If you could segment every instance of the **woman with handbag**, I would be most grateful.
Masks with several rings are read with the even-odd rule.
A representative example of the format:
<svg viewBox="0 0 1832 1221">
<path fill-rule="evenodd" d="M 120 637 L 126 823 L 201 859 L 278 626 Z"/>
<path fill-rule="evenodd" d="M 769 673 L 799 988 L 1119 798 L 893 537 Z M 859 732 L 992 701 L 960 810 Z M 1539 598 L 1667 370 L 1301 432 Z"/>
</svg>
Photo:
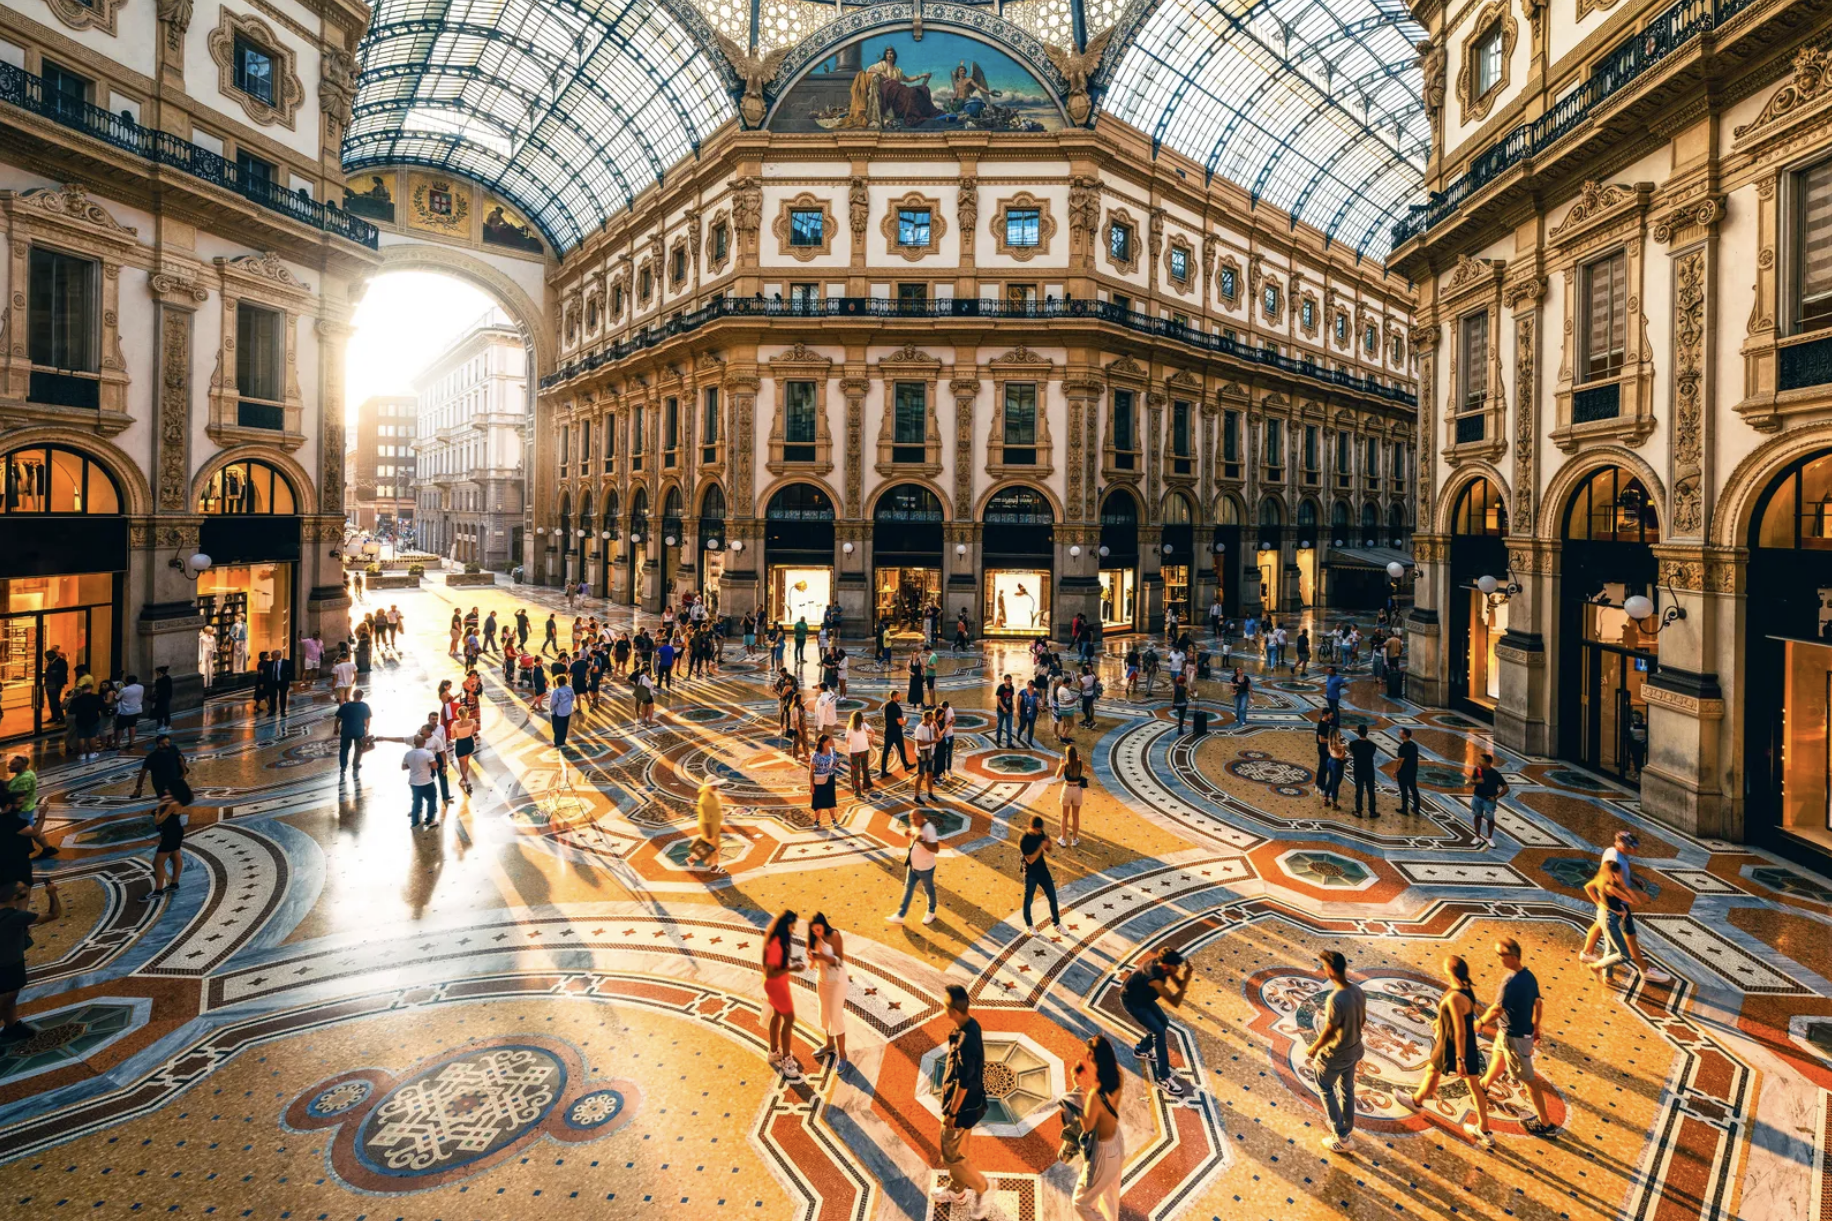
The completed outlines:
<svg viewBox="0 0 1832 1221">
<path fill-rule="evenodd" d="M 1075 846 L 1079 844 L 1080 814 L 1089 779 L 1086 767 L 1075 745 L 1069 744 L 1056 774 L 1062 784 L 1060 796 L 1060 832 L 1056 841 L 1059 846 Z"/>
<path fill-rule="evenodd" d="M 815 963 L 821 1028 L 826 1037 L 825 1045 L 814 1053 L 814 1060 L 831 1059 L 834 1070 L 842 1072 L 850 1066 L 846 1052 L 846 1022 L 845 1007 L 849 984 L 842 936 L 823 913 L 816 912 L 807 923 L 807 943 L 809 958 Z"/>
<path fill-rule="evenodd" d="M 1119 1221 L 1122 1177 L 1126 1153 L 1118 1115 L 1122 1080 L 1113 1046 L 1103 1034 L 1088 1039 L 1086 1058 L 1074 1068 L 1075 1084 L 1085 1088 L 1079 1138 L 1083 1166 L 1071 1201 L 1078 1221 Z"/>
</svg>

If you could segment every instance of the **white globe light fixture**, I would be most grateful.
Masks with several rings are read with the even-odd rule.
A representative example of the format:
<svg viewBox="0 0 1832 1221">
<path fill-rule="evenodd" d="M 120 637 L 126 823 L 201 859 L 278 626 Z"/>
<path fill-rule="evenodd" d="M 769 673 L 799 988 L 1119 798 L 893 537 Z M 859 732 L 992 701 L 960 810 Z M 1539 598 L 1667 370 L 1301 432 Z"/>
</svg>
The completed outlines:
<svg viewBox="0 0 1832 1221">
<path fill-rule="evenodd" d="M 631 544 L 639 544 L 643 541 L 640 533 L 633 532 L 630 537 Z"/>
<path fill-rule="evenodd" d="M 673 535 L 668 535 L 664 537 L 664 544 L 671 547 L 676 545 L 678 539 Z"/>
<path fill-rule="evenodd" d="M 1069 555 L 1073 558 L 1077 558 L 1081 553 L 1081 547 L 1077 544 L 1071 546 L 1069 549 Z"/>
<path fill-rule="evenodd" d="M 1168 543 L 1164 543 L 1162 546 L 1162 550 L 1164 554 L 1171 554 L 1174 549 L 1172 544 Z"/>
<path fill-rule="evenodd" d="M 1654 606 L 1651 599 L 1643 595 L 1634 595 L 1624 599 L 1623 610 L 1631 620 L 1640 621 L 1650 618 L 1654 613 Z"/>
<path fill-rule="evenodd" d="M 608 531 L 602 531 L 600 536 L 602 540 L 607 541 L 612 540 L 612 534 Z"/>
<path fill-rule="evenodd" d="M 204 572 L 211 568 L 213 561 L 209 555 L 200 551 L 192 554 L 186 560 L 175 556 L 168 561 L 168 566 L 181 572 L 187 580 L 195 580 Z"/>
<path fill-rule="evenodd" d="M 744 545 L 742 540 L 733 540 L 730 544 L 730 550 L 737 552 L 743 551 Z"/>
<path fill-rule="evenodd" d="M 546 531 L 545 527 L 537 527 L 537 535 L 545 535 Z"/>
<path fill-rule="evenodd" d="M 1344 545 L 1344 540 L 1340 538 L 1336 538 L 1332 541 L 1334 546 L 1340 547 Z"/>
<path fill-rule="evenodd" d="M 707 550 L 712 551 L 716 551 L 721 549 L 721 541 L 715 537 L 707 540 L 705 545 Z"/>
<path fill-rule="evenodd" d="M 854 553 L 854 544 L 849 541 L 843 544 L 843 552 L 849 555 Z"/>
<path fill-rule="evenodd" d="M 1215 551 L 1218 553 L 1225 553 L 1227 548 L 1225 542 L 1221 541 L 1217 541 L 1214 545 Z"/>
<path fill-rule="evenodd" d="M 967 549 L 965 544 L 957 543 L 955 550 L 956 556 L 965 556 Z"/>
<path fill-rule="evenodd" d="M 1386 570 L 1390 578 L 1396 582 L 1402 579 L 1406 570 L 1404 565 L 1397 561 L 1392 561 L 1386 566 Z"/>
<path fill-rule="evenodd" d="M 1105 545 L 1101 545 L 1098 550 L 1098 553 L 1101 558 L 1107 558 L 1110 553 L 1109 547 Z"/>
<path fill-rule="evenodd" d="M 1499 586 L 1498 580 L 1491 575 L 1481 575 L 1476 582 L 1477 589 L 1486 596 L 1494 594 Z"/>
<path fill-rule="evenodd" d="M 581 528 L 576 531 L 577 538 L 585 538 L 587 535 L 587 531 Z"/>
</svg>

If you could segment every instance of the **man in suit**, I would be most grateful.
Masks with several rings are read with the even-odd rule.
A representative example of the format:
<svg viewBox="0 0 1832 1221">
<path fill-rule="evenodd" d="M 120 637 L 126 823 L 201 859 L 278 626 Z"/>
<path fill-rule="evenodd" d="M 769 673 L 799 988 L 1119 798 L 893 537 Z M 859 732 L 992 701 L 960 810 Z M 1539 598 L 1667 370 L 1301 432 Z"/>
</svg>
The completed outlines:
<svg viewBox="0 0 1832 1221">
<path fill-rule="evenodd" d="M 270 694 L 270 714 L 281 715 L 286 714 L 290 686 L 294 677 L 294 664 L 282 651 L 276 650 L 270 654 L 268 683 Z"/>
</svg>

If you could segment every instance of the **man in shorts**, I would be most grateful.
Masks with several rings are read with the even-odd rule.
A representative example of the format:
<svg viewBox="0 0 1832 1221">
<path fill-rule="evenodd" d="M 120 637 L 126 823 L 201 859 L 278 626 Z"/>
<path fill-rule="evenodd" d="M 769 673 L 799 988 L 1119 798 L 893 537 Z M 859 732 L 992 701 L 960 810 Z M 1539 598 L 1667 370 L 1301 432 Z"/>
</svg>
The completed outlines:
<svg viewBox="0 0 1832 1221">
<path fill-rule="evenodd" d="M 19 1020 L 17 1010 L 17 997 L 27 984 L 26 952 L 33 944 L 29 929 L 39 922 L 58 919 L 64 914 L 61 897 L 54 884 L 47 880 L 44 886 L 50 906 L 42 917 L 31 909 L 31 885 L 21 882 L 0 883 L 0 949 L 0 1042 L 10 1042 L 28 1038 L 37 1033 L 35 1028 Z"/>
<path fill-rule="evenodd" d="M 986 1108 L 983 1037 L 980 1025 L 969 1013 L 970 999 L 967 990 L 959 984 L 949 984 L 946 990 L 948 1001 L 945 1015 L 956 1028 L 949 1038 L 941 1104 L 940 1154 L 951 1183 L 933 1189 L 930 1196 L 936 1203 L 966 1205 L 965 1214 L 979 1221 L 987 1216 L 989 1181 L 967 1158 L 966 1146 L 971 1129 L 982 1119 Z"/>
<path fill-rule="evenodd" d="M 1523 965 L 1519 941 L 1508 936 L 1497 941 L 1492 950 L 1507 972 L 1494 1003 L 1477 1020 L 1478 1027 L 1494 1024 L 1496 1032 L 1491 1049 L 1490 1065 L 1480 1084 L 1486 1092 L 1504 1069 L 1529 1092 L 1536 1116 L 1522 1125 L 1529 1134 L 1546 1139 L 1558 1135 L 1560 1129 L 1551 1123 L 1544 1086 L 1533 1063 L 1539 1036 L 1544 1001 L 1534 974 Z"/>
<path fill-rule="evenodd" d="M 1332 1131 L 1321 1140 L 1325 1150 L 1346 1155 L 1355 1149 L 1352 1135 L 1356 1117 L 1355 1078 L 1364 1053 L 1363 1032 L 1366 1020 L 1366 1001 L 1360 987 L 1347 979 L 1345 955 L 1331 949 L 1318 955 L 1332 986 L 1322 1006 L 1323 1027 L 1305 1052 L 1316 1072 L 1318 1086 Z"/>
</svg>

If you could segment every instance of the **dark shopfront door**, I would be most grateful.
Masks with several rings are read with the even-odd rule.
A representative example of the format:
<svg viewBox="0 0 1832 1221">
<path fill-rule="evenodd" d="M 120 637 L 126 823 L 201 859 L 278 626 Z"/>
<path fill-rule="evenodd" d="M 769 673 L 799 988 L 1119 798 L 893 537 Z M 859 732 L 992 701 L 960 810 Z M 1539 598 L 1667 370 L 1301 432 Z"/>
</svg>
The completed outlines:
<svg viewBox="0 0 1832 1221">
<path fill-rule="evenodd" d="M 1456 709 L 1492 723 L 1494 715 L 1494 688 L 1489 681 L 1495 640 L 1500 634 L 1506 619 L 1502 606 L 1489 610 L 1483 595 L 1473 587 L 1482 575 L 1490 575 L 1505 582 L 1509 568 L 1504 538 L 1488 535 L 1456 535 L 1450 541 L 1450 605 L 1443 610 L 1443 631 L 1448 635 L 1450 704 Z"/>
<path fill-rule="evenodd" d="M 68 663 L 72 683 L 79 664 L 104 677 L 118 668 L 121 651 L 122 584 L 127 563 L 127 522 L 123 516 L 19 518 L 0 531 L 0 739 L 21 738 L 40 732 L 55 719 L 42 686 L 45 654 L 55 645 Z M 72 574 L 65 570 L 79 563 L 90 571 Z"/>
<path fill-rule="evenodd" d="M 1650 548 L 1643 543 L 1566 540 L 1561 553 L 1561 643 L 1558 653 L 1559 752 L 1562 757 L 1629 784 L 1638 785 L 1647 750 L 1648 711 L 1643 687 L 1658 671 L 1657 637 L 1629 619 L 1620 607 L 1628 596 L 1639 594 L 1653 598 L 1657 614 L 1663 607 L 1660 591 L 1653 587 L 1658 568 Z"/>
</svg>

